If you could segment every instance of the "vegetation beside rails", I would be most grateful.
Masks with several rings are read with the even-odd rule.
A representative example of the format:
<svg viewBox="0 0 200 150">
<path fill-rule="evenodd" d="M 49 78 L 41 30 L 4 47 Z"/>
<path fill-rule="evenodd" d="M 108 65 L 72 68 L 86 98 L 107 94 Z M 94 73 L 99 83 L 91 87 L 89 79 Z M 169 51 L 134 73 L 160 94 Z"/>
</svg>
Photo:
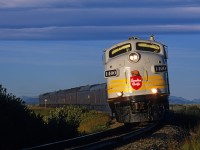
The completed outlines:
<svg viewBox="0 0 200 150">
<path fill-rule="evenodd" d="M 170 120 L 171 124 L 177 125 L 180 126 L 185 129 L 189 131 L 190 135 L 185 141 L 182 148 L 184 150 L 199 150 L 200 148 L 200 105 L 174 105 L 170 108 L 172 108 L 172 111 Z"/>
<path fill-rule="evenodd" d="M 0 128 L 0 134 L 1 140 L 0 145 L 0 149 L 20 149 L 27 148 L 33 146 L 66 139 L 71 138 L 82 135 L 82 134 L 86 134 L 107 129 L 109 127 L 111 120 L 108 114 L 100 113 L 96 111 L 91 111 L 84 107 L 72 106 L 68 106 L 60 108 L 50 108 L 30 107 L 26 106 L 24 102 L 19 98 L 7 93 L 7 90 L 0 85 L 0 121 L 1 119 Z"/>
<path fill-rule="evenodd" d="M 48 117 L 50 114 L 50 112 L 55 110 L 57 108 L 53 108 L 47 107 L 46 108 L 38 106 L 32 105 L 28 105 L 27 107 L 31 110 L 37 115 L 38 115 L 42 116 L 45 121 L 46 121 Z"/>
<path fill-rule="evenodd" d="M 76 127 L 79 135 L 94 133 L 95 132 L 106 130 L 110 127 L 111 119 L 109 114 L 107 113 L 99 112 L 95 110 L 89 110 L 85 107 L 69 105 L 68 106 L 56 108 L 50 108 L 38 107 L 33 106 L 29 108 L 34 111 L 36 114 L 44 116 L 43 117 L 43 119 L 47 124 L 51 124 L 53 120 L 54 121 L 59 121 L 63 119 L 64 122 L 72 122 Z"/>
<path fill-rule="evenodd" d="M 80 125 L 79 125 L 78 129 L 79 133 L 83 134 L 87 134 L 96 132 L 105 130 L 109 128 L 110 127 L 111 119 L 109 115 L 110 114 L 104 113 L 100 113 L 96 111 L 92 110 L 93 111 L 90 111 L 86 113 L 84 113 L 81 117 Z"/>
</svg>

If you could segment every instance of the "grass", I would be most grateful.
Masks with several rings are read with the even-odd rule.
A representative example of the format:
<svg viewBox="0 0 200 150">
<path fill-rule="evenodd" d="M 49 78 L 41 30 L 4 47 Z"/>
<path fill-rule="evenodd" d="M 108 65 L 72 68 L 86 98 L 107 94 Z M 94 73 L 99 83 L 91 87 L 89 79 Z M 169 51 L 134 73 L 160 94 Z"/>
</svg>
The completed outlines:
<svg viewBox="0 0 200 150">
<path fill-rule="evenodd" d="M 33 105 L 29 105 L 28 108 L 33 111 L 35 112 L 35 114 L 42 116 L 45 123 L 46 121 L 46 124 L 51 111 L 53 111 L 57 108 L 52 108 L 46 107 L 48 108 Z"/>
<path fill-rule="evenodd" d="M 78 131 L 82 134 L 87 134 L 96 132 L 105 130 L 109 128 L 111 120 L 109 115 L 105 113 L 100 113 L 96 111 L 91 111 L 89 112 L 84 114 L 82 117 L 79 128 L 78 127 Z"/>
<path fill-rule="evenodd" d="M 81 117 L 78 129 L 77 128 L 78 132 L 82 135 L 85 134 L 94 133 L 96 132 L 105 130 L 109 128 L 111 123 L 111 119 L 109 115 L 106 113 L 99 112 L 94 110 L 87 110 L 89 111 L 85 111 L 81 116 Z M 47 123 L 48 123 L 48 120 L 51 115 L 52 112 L 56 112 L 57 110 L 57 108 L 47 108 L 36 106 L 29 106 L 30 109 L 34 111 L 37 115 L 39 115 L 43 116 L 43 120 Z M 72 113 L 78 114 L 76 112 L 68 111 L 69 115 Z M 60 111 L 60 108 L 59 109 Z"/>
<path fill-rule="evenodd" d="M 173 105 L 173 107 L 171 107 L 173 111 L 173 115 L 172 122 L 175 124 L 180 126 L 184 128 L 190 132 L 190 136 L 187 138 L 185 140 L 182 147 L 183 150 L 199 150 L 200 148 L 200 105 Z"/>
<path fill-rule="evenodd" d="M 45 110 L 45 107 L 35 106 L 33 106 L 29 105 L 28 108 L 35 112 L 37 114 L 39 114 L 43 116 L 48 116 L 50 112 L 51 111 L 55 109 L 56 108 L 51 108 L 47 107 Z"/>
</svg>

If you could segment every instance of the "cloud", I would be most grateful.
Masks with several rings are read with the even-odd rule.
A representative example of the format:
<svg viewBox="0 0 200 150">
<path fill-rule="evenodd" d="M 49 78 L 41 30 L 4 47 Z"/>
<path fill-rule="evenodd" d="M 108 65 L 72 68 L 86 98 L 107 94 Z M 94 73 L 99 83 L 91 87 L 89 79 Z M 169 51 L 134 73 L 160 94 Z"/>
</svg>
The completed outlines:
<svg viewBox="0 0 200 150">
<path fill-rule="evenodd" d="M 192 24 L 199 23 L 200 17 L 200 7 L 177 7 L 175 8 L 137 8 L 131 9 L 133 8 L 106 8 L 102 9 L 98 8 L 86 9 L 76 9 L 56 8 L 52 9 L 48 8 L 36 9 L 31 9 L 27 10 L 22 9 L 13 11 L 14 10 L 5 10 L 1 12 L 0 17 L 1 22 L 0 23 L 0 28 L 33 28 L 55 26 L 106 26 L 121 25 L 158 24 Z"/>
<path fill-rule="evenodd" d="M 25 0 L 7 0 L 5 1 L 1 1 L 0 3 L 0 7 L 3 8 L 10 8 L 25 7 L 43 7 L 41 6 L 45 7 L 49 6 L 53 4 L 59 3 L 61 1 L 59 0 L 41 0 L 43 1 L 39 0 L 27 0 L 29 1 Z"/>
<path fill-rule="evenodd" d="M 134 7 L 147 6 L 151 7 L 164 6 L 164 7 L 169 6 L 199 6 L 199 1 L 197 0 L 172 0 L 174 1 L 168 0 L 164 0 L 160 1 L 154 0 L 147 0 L 149 1 L 143 0 L 138 1 L 126 0 L 122 0 L 124 1 L 118 0 L 93 0 L 41 0 L 16 0 L 8 0 L 4 1 L 1 1 L 0 4 L 0 8 L 14 8 L 41 7 L 63 7 L 67 8 L 71 7 L 78 8 L 89 8 L 96 7 L 100 8 L 111 7 L 115 8 L 118 7 Z"/>
<path fill-rule="evenodd" d="M 17 39 L 25 40 L 29 39 L 30 40 L 92 40 L 113 39 L 120 39 L 128 36 L 142 34 L 165 34 L 174 33 L 172 34 L 181 33 L 200 33 L 200 24 L 198 25 L 143 25 L 121 26 L 84 26 L 76 27 L 78 26 L 66 27 L 57 27 L 35 28 L 13 29 L 0 29 L 0 40 L 19 40 Z"/>
<path fill-rule="evenodd" d="M 159 34 L 174 33 L 199 33 L 200 7 L 196 1 L 182 0 L 184 1 L 177 0 L 170 2 L 169 0 L 165 0 L 161 3 L 154 0 L 135 2 L 128 0 L 124 0 L 123 3 L 119 0 L 114 1 L 114 0 L 109 1 L 101 0 L 103 1 L 83 0 L 46 0 L 42 1 L 36 0 L 7 0 L 9 1 L 0 2 L 0 11 L 1 9 L 0 20 L 0 40 L 68 40 L 109 39 L 126 37 L 133 34 L 147 34 L 155 33 Z M 183 1 L 189 4 L 182 6 Z M 163 7 L 156 7 L 152 4 L 159 5 Z M 172 3 L 178 5 L 170 6 Z M 168 1 L 170 4 L 165 6 Z M 142 7 L 136 7 L 140 5 Z M 151 5 L 147 4 L 151 3 Z"/>
</svg>

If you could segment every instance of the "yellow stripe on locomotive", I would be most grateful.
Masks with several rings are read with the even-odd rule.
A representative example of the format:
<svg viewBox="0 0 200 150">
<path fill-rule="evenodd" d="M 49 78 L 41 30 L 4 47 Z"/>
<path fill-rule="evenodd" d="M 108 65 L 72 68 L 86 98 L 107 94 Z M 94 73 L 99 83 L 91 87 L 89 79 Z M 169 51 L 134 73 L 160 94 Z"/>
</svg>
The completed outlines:
<svg viewBox="0 0 200 150">
<path fill-rule="evenodd" d="M 137 91 L 149 91 L 149 93 L 153 91 L 150 91 L 154 88 L 161 89 L 166 89 L 168 85 L 166 84 L 164 78 L 163 80 L 162 76 L 150 76 L 148 80 L 149 81 L 142 81 L 142 85 L 140 89 L 136 90 L 133 89 L 130 84 L 130 80 L 131 79 L 127 80 L 127 84 L 126 81 L 126 79 L 114 79 L 109 82 L 108 85 L 107 89 L 108 93 L 108 94 L 115 93 L 121 91 L 125 94 L 133 93 Z"/>
</svg>

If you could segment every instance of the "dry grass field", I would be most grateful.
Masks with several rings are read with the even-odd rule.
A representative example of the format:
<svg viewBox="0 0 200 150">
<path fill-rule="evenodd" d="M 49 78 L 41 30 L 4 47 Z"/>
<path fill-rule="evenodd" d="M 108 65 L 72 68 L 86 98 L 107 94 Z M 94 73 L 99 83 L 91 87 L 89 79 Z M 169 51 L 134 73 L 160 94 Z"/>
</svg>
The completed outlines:
<svg viewBox="0 0 200 150">
<path fill-rule="evenodd" d="M 172 121 L 180 126 L 185 129 L 189 131 L 190 135 L 188 138 L 186 138 L 182 148 L 184 150 L 199 150 L 200 148 L 200 105 L 194 104 L 196 105 L 172 105 L 170 108 L 174 115 Z"/>
</svg>

